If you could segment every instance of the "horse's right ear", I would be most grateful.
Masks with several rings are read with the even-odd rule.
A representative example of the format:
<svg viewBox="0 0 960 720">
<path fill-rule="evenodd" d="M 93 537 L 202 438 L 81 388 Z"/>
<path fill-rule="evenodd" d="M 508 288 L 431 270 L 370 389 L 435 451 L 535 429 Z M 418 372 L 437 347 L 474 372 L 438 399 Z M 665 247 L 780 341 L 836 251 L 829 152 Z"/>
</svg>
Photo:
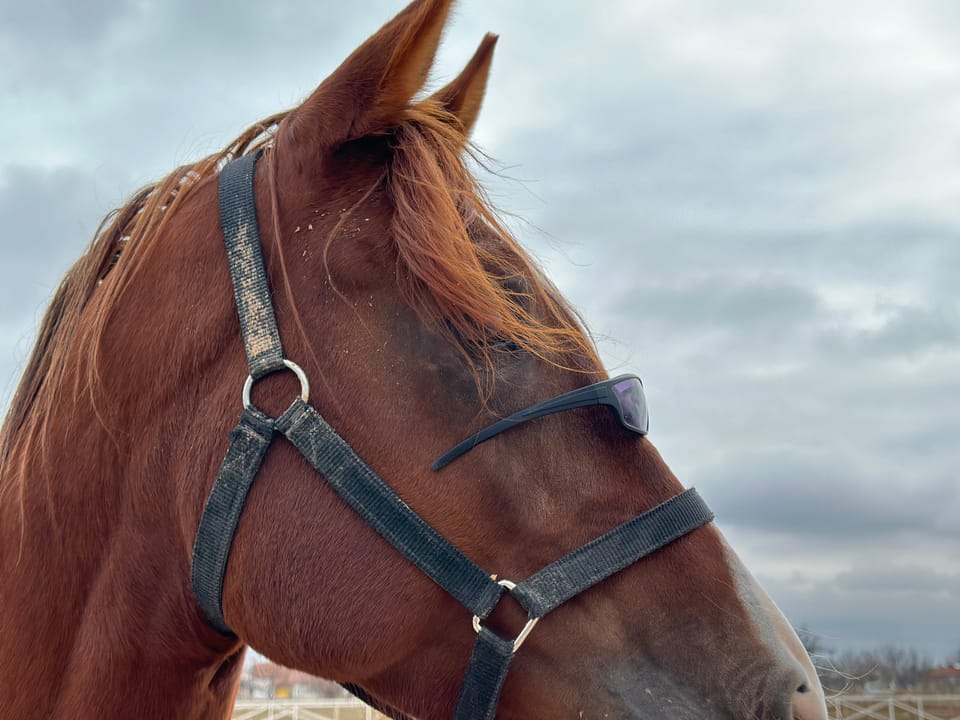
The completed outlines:
<svg viewBox="0 0 960 720">
<path fill-rule="evenodd" d="M 350 140 L 385 131 L 399 124 L 412 97 L 424 84 L 436 53 L 442 32 L 453 0 L 415 0 L 352 53 L 312 94 L 291 116 L 287 129 L 296 144 L 309 143 L 321 150 L 335 147 Z"/>
</svg>

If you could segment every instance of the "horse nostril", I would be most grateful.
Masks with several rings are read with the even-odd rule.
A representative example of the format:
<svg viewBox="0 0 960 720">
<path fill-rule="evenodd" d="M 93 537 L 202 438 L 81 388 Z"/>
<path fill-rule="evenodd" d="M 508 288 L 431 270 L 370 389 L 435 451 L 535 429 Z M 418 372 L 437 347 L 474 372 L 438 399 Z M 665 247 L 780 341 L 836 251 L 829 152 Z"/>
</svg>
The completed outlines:
<svg viewBox="0 0 960 720">
<path fill-rule="evenodd" d="M 793 720 L 827 720 L 827 714 L 826 707 L 821 694 L 814 691 L 816 689 L 808 682 L 800 682 L 793 694 L 791 706 L 792 714 L 788 715 Z"/>
</svg>

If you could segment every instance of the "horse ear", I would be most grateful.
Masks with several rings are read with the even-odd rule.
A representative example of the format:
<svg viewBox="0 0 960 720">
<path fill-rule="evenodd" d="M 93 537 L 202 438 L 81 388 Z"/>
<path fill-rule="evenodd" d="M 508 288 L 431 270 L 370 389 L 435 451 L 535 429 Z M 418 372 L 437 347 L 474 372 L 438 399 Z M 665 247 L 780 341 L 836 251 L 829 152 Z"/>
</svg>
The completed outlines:
<svg viewBox="0 0 960 720">
<path fill-rule="evenodd" d="M 352 53 L 311 95 L 293 114 L 290 130 L 295 140 L 317 143 L 324 148 L 331 148 L 348 141 L 383 131 L 399 123 L 412 97 L 425 83 L 439 44 L 441 35 L 453 0 L 415 0 Z"/>
<path fill-rule="evenodd" d="M 432 95 L 431 99 L 439 103 L 459 121 L 465 136 L 469 136 L 477 119 L 484 96 L 494 51 L 498 36 L 488 32 L 481 42 L 477 50 L 463 71 L 450 83 Z"/>
</svg>

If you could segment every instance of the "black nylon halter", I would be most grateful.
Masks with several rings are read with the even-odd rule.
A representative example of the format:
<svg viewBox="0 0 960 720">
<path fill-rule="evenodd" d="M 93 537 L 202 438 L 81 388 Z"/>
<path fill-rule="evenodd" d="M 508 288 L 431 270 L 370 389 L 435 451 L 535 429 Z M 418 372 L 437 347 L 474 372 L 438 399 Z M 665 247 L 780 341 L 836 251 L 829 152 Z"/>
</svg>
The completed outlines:
<svg viewBox="0 0 960 720">
<path fill-rule="evenodd" d="M 253 192 L 254 169 L 260 152 L 229 162 L 221 172 L 219 184 L 221 222 L 250 373 L 245 390 L 245 406 L 205 506 L 196 537 L 190 578 L 199 603 L 211 624 L 222 633 L 232 633 L 222 611 L 223 581 L 232 543 L 247 495 L 263 458 L 278 431 L 285 436 L 340 496 L 389 543 L 472 613 L 477 637 L 452 720 L 493 720 L 502 686 L 515 652 L 537 620 L 572 597 L 713 519 L 713 515 L 694 489 L 687 490 L 566 555 L 516 585 L 504 580 L 496 581 L 414 512 L 353 450 L 308 402 L 309 388 L 300 368 L 284 358 L 262 257 Z M 259 378 L 282 369 L 294 369 L 302 383 L 301 396 L 278 418 L 269 418 L 248 402 L 250 385 Z M 516 640 L 504 639 L 481 625 L 507 591 L 528 611 L 529 622 Z M 357 685 L 344 686 L 381 711 L 401 720 L 408 716 L 377 701 Z"/>
</svg>

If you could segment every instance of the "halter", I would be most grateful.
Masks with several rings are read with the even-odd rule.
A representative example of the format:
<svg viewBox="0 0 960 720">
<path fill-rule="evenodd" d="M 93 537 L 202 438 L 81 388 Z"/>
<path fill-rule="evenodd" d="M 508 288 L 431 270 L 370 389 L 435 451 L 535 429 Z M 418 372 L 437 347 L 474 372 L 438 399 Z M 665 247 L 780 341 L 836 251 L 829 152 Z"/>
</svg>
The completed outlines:
<svg viewBox="0 0 960 720">
<path fill-rule="evenodd" d="M 223 582 L 232 542 L 246 498 L 268 448 L 278 432 L 285 436 L 335 491 L 388 542 L 470 612 L 477 636 L 452 720 L 493 720 L 500 692 L 513 657 L 540 618 L 574 596 L 713 519 L 713 515 L 696 491 L 690 488 L 577 549 L 520 582 L 494 579 L 423 520 L 366 464 L 309 403 L 309 383 L 301 368 L 284 357 L 262 258 L 253 191 L 255 165 L 261 152 L 234 159 L 221 170 L 219 187 L 221 221 L 250 375 L 243 386 L 243 410 L 201 517 L 192 558 L 191 581 L 199 604 L 211 624 L 223 634 L 232 634 L 222 612 Z M 279 370 L 292 370 L 301 382 L 300 396 L 277 418 L 269 418 L 250 402 L 251 385 L 263 377 Z M 515 639 L 502 638 L 482 624 L 507 592 L 528 612 L 528 622 Z M 344 686 L 373 706 L 399 720 L 408 716 L 378 702 L 357 685 Z"/>
</svg>

